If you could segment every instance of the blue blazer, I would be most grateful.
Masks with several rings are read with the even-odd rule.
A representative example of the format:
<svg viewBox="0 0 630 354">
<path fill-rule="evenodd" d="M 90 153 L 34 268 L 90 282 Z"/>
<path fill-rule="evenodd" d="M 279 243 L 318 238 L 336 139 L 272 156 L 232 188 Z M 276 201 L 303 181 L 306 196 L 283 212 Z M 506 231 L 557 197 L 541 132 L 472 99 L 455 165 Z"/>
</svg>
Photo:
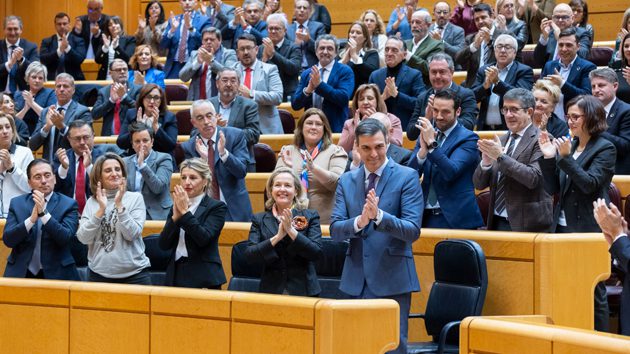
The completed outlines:
<svg viewBox="0 0 630 354">
<path fill-rule="evenodd" d="M 214 163 L 217 180 L 226 202 L 228 210 L 227 211 L 226 221 L 233 221 L 250 222 L 253 214 L 248 192 L 245 183 L 245 177 L 247 173 L 247 166 L 249 162 L 249 153 L 246 140 L 242 130 L 237 128 L 229 127 L 217 127 L 218 131 L 222 131 L 225 135 L 226 139 L 226 144 L 225 149 L 230 153 L 225 163 L 219 158 L 219 154 L 215 152 L 215 159 Z M 195 138 L 192 138 L 181 145 L 185 153 L 185 158 L 200 157 L 195 148 Z"/>
<path fill-rule="evenodd" d="M 25 74 L 26 70 L 31 63 L 35 61 L 39 61 L 39 55 L 37 49 L 37 45 L 23 38 L 20 38 L 19 47 L 24 48 L 23 56 L 24 60 L 19 64 L 17 64 L 15 78 L 17 90 L 23 90 L 27 89 L 27 84 L 25 80 Z M 0 63 L 3 63 L 0 66 L 0 87 L 4 92 L 4 89 L 7 85 L 7 81 L 10 77 L 10 71 L 7 70 L 5 64 L 8 60 L 8 49 L 6 40 L 0 40 Z"/>
<path fill-rule="evenodd" d="M 476 229 L 484 225 L 480 211 L 476 201 L 475 192 L 472 178 L 480 159 L 477 147 L 478 135 L 465 128 L 458 123 L 441 145 L 428 154 L 424 163 L 420 165 L 416 156 L 420 148 L 419 140 L 407 165 L 418 171 L 423 177 L 422 186 L 425 202 L 432 182 L 435 190 L 440 207 L 450 227 L 454 229 Z"/>
<path fill-rule="evenodd" d="M 391 97 L 385 100 L 388 112 L 392 113 L 401 120 L 402 127 L 406 131 L 409 120 L 412 115 L 414 106 L 418 96 L 426 89 L 423 80 L 422 73 L 418 70 L 410 67 L 403 63 L 396 78 L 396 85 L 398 89 L 398 93 L 397 97 Z M 387 76 L 387 67 L 375 71 L 370 75 L 369 82 L 377 85 L 382 93 L 385 86 L 385 80 Z"/>
<path fill-rule="evenodd" d="M 185 63 L 176 62 L 176 56 L 180 40 L 180 28 L 176 29 L 171 38 L 169 38 L 168 34 L 171 28 L 171 23 L 169 20 L 164 32 L 160 44 L 160 48 L 168 49 L 168 53 L 164 69 L 164 71 L 166 78 L 173 79 L 177 79 L 181 68 L 182 68 Z M 187 51 L 186 60 L 191 52 L 198 49 L 201 44 L 201 32 L 203 28 L 210 25 L 210 20 L 205 16 L 201 15 L 198 11 L 194 11 L 191 23 L 195 30 L 194 32 L 188 32 L 186 52 Z M 183 14 L 180 14 L 175 17 L 180 21 L 180 26 L 183 25 Z"/>
<path fill-rule="evenodd" d="M 618 266 L 622 269 L 625 274 L 623 285 L 623 290 L 621 296 L 621 305 L 624 310 L 620 314 L 620 333 L 627 336 L 630 335 L 630 311 L 627 310 L 630 308 L 630 240 L 627 236 L 618 238 L 612 245 L 609 250 L 612 257 L 618 261 Z"/>
<path fill-rule="evenodd" d="M 236 50 L 238 38 L 244 33 L 244 31 L 240 24 L 235 28 L 231 28 L 229 23 L 220 31 L 222 32 L 223 44 L 226 48 L 228 48 Z M 253 35 L 256 39 L 257 45 L 262 45 L 262 39 L 268 36 L 267 27 L 267 23 L 261 20 L 253 26 L 252 25 L 249 33 Z"/>
<path fill-rule="evenodd" d="M 68 35 L 68 41 L 71 48 L 69 52 L 62 55 L 64 65 L 60 68 L 65 68 L 64 72 L 65 72 L 73 76 L 75 80 L 86 80 L 81 68 L 81 64 L 84 60 L 86 56 L 87 48 L 86 44 L 80 36 Z M 41 63 L 47 67 L 48 73 L 47 80 L 55 80 L 57 69 L 59 66 L 62 58 L 57 55 L 58 43 L 57 34 L 43 39 L 40 46 L 40 57 Z"/>
<path fill-rule="evenodd" d="M 328 119 L 333 132 L 337 133 L 341 133 L 345 120 L 349 118 L 348 107 L 348 103 L 352 96 L 354 85 L 354 75 L 352 69 L 336 60 L 326 82 L 322 81 L 314 92 L 323 97 L 322 109 Z M 291 100 L 291 105 L 294 110 L 307 109 L 313 107 L 313 95 L 308 96 L 304 94 L 303 90 L 308 85 L 311 68 L 307 68 L 301 75 L 299 84 Z"/>
<path fill-rule="evenodd" d="M 420 290 L 412 249 L 412 243 L 419 238 L 424 207 L 423 198 L 418 173 L 414 170 L 389 160 L 376 187 L 376 194 L 380 198 L 379 207 L 383 212 L 383 217 L 378 227 L 373 220 L 357 234 L 354 230 L 354 219 L 361 214 L 365 201 L 365 169 L 361 168 L 345 173 L 341 176 L 337 185 L 335 206 L 332 213 L 330 229 L 331 237 L 336 241 L 350 240 L 342 274 L 340 290 L 352 296 L 359 296 L 365 283 L 375 295 L 381 297 L 402 294 Z"/>
<path fill-rule="evenodd" d="M 76 156 L 73 149 L 67 149 L 66 151 L 69 161 L 68 172 L 65 179 L 61 179 L 58 174 L 58 169 L 61 163 L 55 158 L 53 165 L 54 172 L 56 176 L 56 180 L 55 191 L 73 199 L 75 198 L 74 192 L 76 181 L 76 165 L 75 167 Z M 92 151 L 92 164 L 95 160 L 106 152 L 104 148 L 100 145 L 95 145 Z M 86 170 L 85 177 L 85 184 L 86 202 L 91 195 L 91 191 L 89 183 L 89 175 Z"/>
<path fill-rule="evenodd" d="M 154 150 L 165 153 L 172 154 L 175 148 L 177 141 L 178 129 L 175 115 L 168 111 L 158 117 L 159 129 L 155 132 L 154 143 Z M 131 149 L 131 136 L 129 132 L 129 125 L 135 121 L 136 121 L 137 109 L 129 109 L 126 114 L 122 123 L 120 133 L 117 138 L 116 144 L 122 149 L 126 150 L 130 155 L 134 153 Z"/>
<path fill-rule="evenodd" d="M 49 88 L 44 87 L 36 94 L 35 98 L 35 102 L 43 108 L 45 108 L 56 103 L 57 99 L 54 90 Z M 29 131 L 31 136 L 32 135 L 38 122 L 39 117 L 34 110 L 30 109 L 24 116 L 23 120 L 28 126 Z M 15 111 L 18 112 L 24 108 L 26 104 L 23 95 L 23 91 L 18 91 L 14 94 L 15 106 Z"/>
<path fill-rule="evenodd" d="M 75 261 L 70 251 L 71 240 L 75 237 L 78 226 L 78 207 L 76 201 L 63 195 L 53 192 L 46 208 L 51 216 L 47 223 L 41 225 L 41 261 L 44 277 L 48 279 L 69 280 L 79 280 L 79 276 L 75 265 Z M 7 260 L 4 277 L 25 278 L 36 244 L 36 228 L 35 224 L 28 233 L 24 221 L 31 215 L 34 204 L 32 194 L 28 193 L 16 197 L 11 200 L 8 217 L 3 235 L 3 243 L 12 250 Z"/>
<path fill-rule="evenodd" d="M 324 25 L 320 22 L 311 20 L 309 20 L 306 27 L 308 28 L 310 39 L 308 42 L 304 43 L 300 46 L 298 46 L 306 57 L 307 62 L 309 67 L 318 64 L 318 59 L 315 52 L 315 42 L 318 37 L 327 33 Z M 296 35 L 295 35 L 299 25 L 295 22 L 291 23 L 286 31 L 286 36 L 290 41 L 291 43 L 295 43 Z"/>
<path fill-rule="evenodd" d="M 153 83 L 159 86 L 163 89 L 165 89 L 165 83 L 164 81 L 165 77 L 165 72 L 155 68 L 150 68 L 146 71 L 145 78 L 146 83 Z M 134 82 L 134 70 L 129 70 L 128 86 L 131 87 Z"/>
<path fill-rule="evenodd" d="M 597 68 L 596 65 L 586 60 L 577 56 L 570 71 L 568 78 L 560 90 L 564 96 L 564 110 L 566 114 L 566 105 L 570 100 L 579 95 L 588 94 L 588 95 L 592 94 L 589 73 L 593 70 Z M 548 75 L 554 74 L 554 70 L 560 71 L 560 63 L 557 59 L 546 63 L 541 73 L 540 77 L 543 78 Z"/>
</svg>

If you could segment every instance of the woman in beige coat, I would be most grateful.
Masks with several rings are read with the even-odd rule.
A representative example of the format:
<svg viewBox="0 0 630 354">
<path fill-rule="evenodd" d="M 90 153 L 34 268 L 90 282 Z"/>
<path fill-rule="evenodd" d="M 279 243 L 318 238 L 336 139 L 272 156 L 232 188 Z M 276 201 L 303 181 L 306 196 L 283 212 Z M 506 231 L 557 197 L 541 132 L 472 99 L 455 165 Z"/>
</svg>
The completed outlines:
<svg viewBox="0 0 630 354">
<path fill-rule="evenodd" d="M 330 224 L 330 217 L 335 201 L 335 193 L 338 179 L 345 169 L 347 162 L 347 154 L 344 149 L 332 143 L 332 131 L 326 115 L 320 109 L 312 108 L 305 111 L 299 120 L 294 135 L 294 141 L 292 145 L 283 146 L 276 167 L 290 167 L 298 177 L 305 188 L 299 199 L 302 206 L 317 210 L 320 214 L 321 224 Z"/>
</svg>

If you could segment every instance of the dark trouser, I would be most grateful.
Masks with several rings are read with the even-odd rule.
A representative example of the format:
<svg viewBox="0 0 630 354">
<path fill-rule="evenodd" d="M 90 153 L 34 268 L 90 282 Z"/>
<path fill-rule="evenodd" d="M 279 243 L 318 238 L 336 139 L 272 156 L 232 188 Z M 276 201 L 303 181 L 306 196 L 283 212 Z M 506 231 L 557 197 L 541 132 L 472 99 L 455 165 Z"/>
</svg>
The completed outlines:
<svg viewBox="0 0 630 354">
<path fill-rule="evenodd" d="M 93 282 L 115 283 L 124 284 L 150 285 L 152 285 L 150 273 L 148 268 L 145 268 L 138 273 L 128 277 L 124 278 L 110 278 L 104 277 L 90 270 L 88 276 L 88 281 Z"/>
<path fill-rule="evenodd" d="M 190 287 L 190 285 L 186 285 L 182 283 L 182 279 L 186 277 L 185 269 L 185 265 L 188 261 L 188 257 L 180 257 L 175 263 L 174 271 L 173 282 L 172 286 L 177 287 Z M 204 287 L 205 289 L 221 290 L 221 285 L 212 286 Z"/>
<path fill-rule="evenodd" d="M 609 308 L 608 304 L 605 284 L 602 282 L 597 282 L 594 292 L 594 329 L 597 331 L 606 332 L 610 332 L 609 325 Z M 558 225 L 556 228 L 556 233 L 568 233 L 569 231 L 567 227 Z"/>
<path fill-rule="evenodd" d="M 445 218 L 443 212 L 442 214 L 441 209 L 437 208 L 438 209 L 425 209 L 423 214 L 422 227 L 429 228 L 449 229 L 451 228 L 449 224 Z"/>
<path fill-rule="evenodd" d="M 382 297 L 375 295 L 369 288 L 365 282 L 363 288 L 363 289 L 360 295 L 354 298 L 363 299 L 390 299 L 394 300 L 399 304 L 400 310 L 400 334 L 399 345 L 397 349 L 387 352 L 389 353 L 407 354 L 408 321 L 408 318 L 410 309 L 411 293 L 406 293 Z"/>
<path fill-rule="evenodd" d="M 493 219 L 492 224 L 490 230 L 505 231 L 512 231 L 511 225 L 510 225 L 509 221 L 505 218 L 497 215 L 493 215 Z"/>
<path fill-rule="evenodd" d="M 40 270 L 37 274 L 33 274 L 30 270 L 27 270 L 25 278 L 31 278 L 40 279 L 44 279 L 44 277 L 43 270 Z"/>
</svg>

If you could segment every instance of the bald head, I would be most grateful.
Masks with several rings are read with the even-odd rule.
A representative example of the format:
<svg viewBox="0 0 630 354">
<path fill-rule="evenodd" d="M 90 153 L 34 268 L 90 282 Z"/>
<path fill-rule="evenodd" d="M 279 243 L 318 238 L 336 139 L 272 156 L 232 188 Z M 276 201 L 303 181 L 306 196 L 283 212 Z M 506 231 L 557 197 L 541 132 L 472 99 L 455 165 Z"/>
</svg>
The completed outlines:
<svg viewBox="0 0 630 354">
<path fill-rule="evenodd" d="M 562 30 L 566 29 L 573 26 L 574 18 L 573 11 L 568 4 L 563 3 L 557 5 L 554 9 L 552 19 L 555 24 Z"/>
</svg>

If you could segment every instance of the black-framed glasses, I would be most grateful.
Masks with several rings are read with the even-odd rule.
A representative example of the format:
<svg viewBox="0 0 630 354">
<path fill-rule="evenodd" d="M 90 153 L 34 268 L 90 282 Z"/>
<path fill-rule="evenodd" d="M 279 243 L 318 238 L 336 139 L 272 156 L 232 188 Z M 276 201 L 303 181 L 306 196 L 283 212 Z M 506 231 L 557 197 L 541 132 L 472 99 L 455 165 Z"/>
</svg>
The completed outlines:
<svg viewBox="0 0 630 354">
<path fill-rule="evenodd" d="M 504 107 L 499 111 L 504 115 L 506 115 L 508 112 L 512 114 L 516 114 L 520 111 L 522 110 L 525 111 L 525 109 L 520 107 Z"/>
</svg>

